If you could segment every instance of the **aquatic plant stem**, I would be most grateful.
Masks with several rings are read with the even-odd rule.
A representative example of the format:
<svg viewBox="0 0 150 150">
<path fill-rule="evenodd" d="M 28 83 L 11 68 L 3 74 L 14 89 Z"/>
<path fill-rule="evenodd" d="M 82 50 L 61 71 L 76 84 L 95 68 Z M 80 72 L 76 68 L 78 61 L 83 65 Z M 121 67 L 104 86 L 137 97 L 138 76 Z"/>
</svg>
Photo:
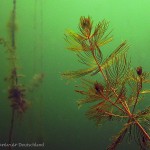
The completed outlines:
<svg viewBox="0 0 150 150">
<path fill-rule="evenodd" d="M 126 113 L 129 117 L 130 119 L 129 118 L 128 123 L 130 120 L 134 120 L 136 125 L 138 126 L 150 142 L 150 137 L 143 127 L 141 125 L 134 117 L 133 113 L 131 113 L 129 108 L 126 102 L 123 103 L 122 101 L 121 104 L 123 106 L 124 110 L 117 105 L 114 104 L 116 103 L 110 102 L 112 101 L 107 98 L 103 96 L 104 99 L 109 102 L 120 110 L 121 110 Z M 97 63 L 99 70 L 104 78 L 107 84 L 108 82 L 108 80 L 101 67 L 95 56 L 93 51 L 92 50 L 92 54 L 94 58 L 96 63 Z M 118 95 L 114 89 L 114 88 L 111 87 L 112 92 L 114 93 L 117 98 L 118 98 Z M 137 93 L 137 97 L 136 101 L 137 101 L 139 94 L 140 93 Z M 136 104 L 138 102 L 135 102 L 135 106 Z"/>
<path fill-rule="evenodd" d="M 126 113 L 129 117 L 128 123 L 130 120 L 134 120 L 136 125 L 138 126 L 147 138 L 150 142 L 150 137 L 143 127 L 141 125 L 137 120 L 136 118 L 135 120 L 134 114 L 130 112 L 129 108 L 127 107 L 125 107 L 129 105 L 126 104 L 126 102 L 124 103 L 127 105 L 125 106 L 123 103 L 121 103 L 126 112 Z M 117 95 L 117 94 L 114 90 L 116 97 Z"/>
<path fill-rule="evenodd" d="M 92 54 L 94 58 L 96 63 L 97 63 L 99 70 L 104 78 L 107 84 L 109 84 L 108 80 L 101 67 L 95 56 L 93 51 L 92 50 Z M 122 102 L 121 102 L 122 105 L 125 110 L 124 110 L 117 105 L 115 105 L 115 106 L 127 114 L 127 115 L 131 117 L 132 115 L 130 112 L 129 108 L 127 106 L 128 106 L 126 103 L 126 107 Z M 111 87 L 112 92 L 115 94 L 116 98 L 118 98 L 118 94 L 115 92 L 114 88 Z M 116 103 L 111 102 L 114 104 Z M 119 97 L 119 99 L 120 99 L 120 98 Z M 110 99 L 110 101 L 111 101 L 111 100 Z"/>
<path fill-rule="evenodd" d="M 101 67 L 96 58 L 93 51 L 92 50 L 92 54 L 97 64 L 99 69 L 102 74 L 102 75 L 107 83 L 108 83 L 108 80 L 106 76 L 103 72 Z M 110 98 L 104 97 L 106 96 L 102 95 L 105 100 L 109 102 L 120 110 L 124 112 L 125 114 L 125 111 L 120 107 L 114 103 L 110 100 L 108 99 Z M 102 94 L 102 93 L 101 92 L 101 94 Z"/>
<path fill-rule="evenodd" d="M 16 13 L 16 0 L 13 0 L 13 5 L 12 16 L 11 20 L 12 18 L 11 23 L 12 23 L 11 30 L 11 42 L 12 48 L 15 48 L 15 28 L 17 27 L 15 27 Z"/>
<path fill-rule="evenodd" d="M 92 50 L 92 54 L 94 58 L 96 63 L 97 63 L 99 70 L 104 78 L 107 84 L 109 84 L 108 80 L 101 67 L 95 56 L 93 51 Z M 122 105 L 125 110 L 125 111 L 117 105 L 114 105 L 116 104 L 112 102 L 112 104 L 124 112 L 129 116 L 132 116 L 128 107 L 128 110 L 125 105 L 121 102 Z M 117 98 L 118 98 L 118 94 L 115 92 L 114 88 L 111 87 L 112 92 L 114 93 Z M 111 100 L 110 101 L 111 103 Z"/>
<path fill-rule="evenodd" d="M 135 119 L 134 114 L 130 112 L 130 110 L 129 110 L 128 106 L 125 101 L 125 105 L 121 102 L 121 103 L 126 112 L 126 113 L 129 116 L 129 119 L 128 122 L 133 119 L 135 121 L 136 125 L 138 126 L 150 142 L 150 137 L 147 132 L 145 131 L 145 129 L 141 126 L 141 124 Z M 113 91 L 117 98 L 118 97 L 117 93 L 113 90 Z M 113 88 L 112 88 L 113 89 Z M 126 106 L 125 106 L 126 105 Z"/>
<path fill-rule="evenodd" d="M 10 57 L 10 65 L 12 66 L 10 72 L 11 70 L 11 77 L 10 75 L 11 83 L 10 82 L 11 87 L 12 87 L 16 86 L 18 82 L 17 70 L 16 67 L 16 55 L 15 51 L 16 47 L 15 36 L 15 30 L 16 26 L 15 28 L 16 12 L 16 0 L 13 0 L 13 7 L 12 11 L 10 31 L 11 35 L 11 48 L 9 49 Z M 8 141 L 8 144 L 10 144 L 8 148 L 10 150 L 12 150 L 11 143 L 12 145 L 12 138 L 14 126 L 15 113 L 15 109 L 13 107 L 12 109 L 12 114 L 10 126 Z"/>
<path fill-rule="evenodd" d="M 150 141 L 150 136 L 148 134 L 138 121 L 133 117 L 134 120 L 137 125 L 141 130 L 149 141 Z"/>
<path fill-rule="evenodd" d="M 104 78 L 106 82 L 107 84 L 108 82 L 108 80 L 106 76 L 102 70 L 102 69 L 98 61 L 95 56 L 94 52 L 92 50 L 92 54 L 97 65 L 99 69 L 99 70 Z"/>
<path fill-rule="evenodd" d="M 12 111 L 12 115 L 11 120 L 9 133 L 8 144 L 10 144 L 8 149 L 11 150 L 12 150 L 12 147 L 10 146 L 12 143 L 12 138 L 14 125 L 15 114 L 15 110 L 13 108 Z"/>
<path fill-rule="evenodd" d="M 91 48 L 91 52 L 96 63 L 99 69 L 99 70 L 104 78 L 107 84 L 108 83 L 109 84 L 108 80 L 106 76 L 102 70 L 102 69 L 97 59 L 96 58 L 96 57 L 93 50 Z M 125 114 L 125 111 L 117 105 L 110 100 L 108 99 L 110 98 L 108 98 L 103 95 L 102 95 L 105 100 L 109 102 L 120 110 L 124 112 Z M 90 45 L 93 45 L 92 44 L 92 43 L 90 39 L 89 40 Z M 100 48 L 99 50 L 98 46 L 96 46 L 99 52 L 100 54 Z M 91 47 L 92 47 L 93 46 L 91 46 Z M 101 92 L 101 94 L 102 94 L 102 93 Z"/>
<path fill-rule="evenodd" d="M 132 113 L 134 113 L 135 108 L 138 102 L 138 98 L 141 90 L 142 90 L 142 79 L 140 75 L 140 81 L 141 82 L 137 81 L 137 92 L 135 102 L 133 108 Z"/>
</svg>

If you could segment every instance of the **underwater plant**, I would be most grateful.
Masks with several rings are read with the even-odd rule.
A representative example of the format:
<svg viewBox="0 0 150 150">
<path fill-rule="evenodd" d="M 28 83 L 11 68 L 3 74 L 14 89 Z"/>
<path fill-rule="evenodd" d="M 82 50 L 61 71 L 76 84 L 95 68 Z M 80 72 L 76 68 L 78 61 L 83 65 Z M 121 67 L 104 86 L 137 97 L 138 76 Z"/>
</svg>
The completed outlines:
<svg viewBox="0 0 150 150">
<path fill-rule="evenodd" d="M 68 79 L 73 79 L 81 77 L 81 85 L 75 91 L 83 96 L 83 98 L 77 101 L 78 107 L 88 103 L 90 106 L 85 115 L 90 119 L 95 121 L 97 125 L 102 125 L 107 121 L 113 121 L 111 120 L 119 121 L 123 123 L 122 128 L 118 133 L 113 139 L 112 143 L 108 146 L 107 150 L 115 150 L 118 145 L 122 142 L 125 137 L 127 138 L 130 143 L 133 140 L 138 144 L 140 149 L 144 150 L 148 150 L 150 147 L 150 107 L 149 103 L 144 109 L 139 109 L 137 105 L 145 103 L 144 98 L 145 94 L 149 94 L 150 90 L 145 88 L 144 84 L 150 83 L 149 77 L 150 73 L 145 72 L 141 66 L 139 66 L 134 69 L 131 66 L 131 60 L 127 58 L 127 53 L 129 46 L 126 41 L 122 42 L 108 57 L 104 57 L 104 54 L 101 48 L 112 41 L 111 31 L 108 32 L 109 21 L 103 20 L 94 26 L 91 18 L 82 16 L 79 23 L 79 32 L 69 31 L 65 34 L 65 38 L 68 44 L 69 44 L 68 49 L 72 51 L 77 55 L 79 62 L 86 66 L 85 68 L 74 71 L 63 72 L 62 76 Z M 86 78 L 83 76 L 88 76 Z M 89 77 L 94 78 L 90 79 Z"/>
<path fill-rule="evenodd" d="M 43 73 L 36 74 L 33 78 L 31 82 L 26 86 L 21 82 L 20 78 L 25 76 L 19 73 L 19 69 L 20 67 L 18 66 L 16 50 L 16 31 L 17 27 L 16 22 L 16 0 L 13 0 L 13 7 L 9 21 L 8 26 L 10 38 L 9 40 L 5 40 L 5 39 L 0 37 L 0 45 L 4 45 L 3 46 L 6 50 L 8 54 L 8 60 L 10 65 L 9 72 L 9 76 L 5 78 L 5 82 L 6 80 L 8 83 L 8 97 L 12 111 L 12 115 L 11 119 L 9 132 L 8 139 L 8 144 L 10 144 L 8 148 L 10 150 L 13 148 L 11 147 L 13 134 L 15 117 L 22 117 L 22 116 L 25 112 L 29 106 L 30 102 L 27 99 L 27 92 L 32 92 L 35 88 L 35 87 L 39 86 L 42 81 L 43 81 L 44 75 Z"/>
</svg>

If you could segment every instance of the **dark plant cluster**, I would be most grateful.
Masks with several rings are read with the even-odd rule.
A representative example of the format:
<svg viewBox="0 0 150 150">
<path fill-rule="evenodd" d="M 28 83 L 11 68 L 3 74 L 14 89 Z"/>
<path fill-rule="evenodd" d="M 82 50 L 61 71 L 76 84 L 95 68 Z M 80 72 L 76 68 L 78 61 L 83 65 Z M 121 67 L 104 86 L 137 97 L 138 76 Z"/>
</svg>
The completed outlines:
<svg viewBox="0 0 150 150">
<path fill-rule="evenodd" d="M 24 113 L 28 107 L 27 101 L 25 97 L 25 88 L 20 86 L 18 86 L 10 88 L 8 92 L 9 94 L 8 98 L 10 99 L 11 103 L 11 107 L 16 111 L 19 113 Z"/>
</svg>

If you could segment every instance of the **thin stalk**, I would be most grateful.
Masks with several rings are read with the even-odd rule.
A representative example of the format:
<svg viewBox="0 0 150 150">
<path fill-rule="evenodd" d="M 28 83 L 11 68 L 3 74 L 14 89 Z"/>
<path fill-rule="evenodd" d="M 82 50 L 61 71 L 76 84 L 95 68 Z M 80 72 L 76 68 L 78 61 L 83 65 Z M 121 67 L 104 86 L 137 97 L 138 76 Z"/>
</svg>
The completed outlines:
<svg viewBox="0 0 150 150">
<path fill-rule="evenodd" d="M 132 115 L 128 106 L 125 100 L 124 104 L 122 101 L 121 104 L 123 107 L 127 115 L 128 115 L 131 119 L 133 115 Z M 115 96 L 118 97 L 118 95 L 113 89 L 112 87 L 113 92 L 117 95 Z"/>
<path fill-rule="evenodd" d="M 134 113 L 135 108 L 138 101 L 138 99 L 140 92 L 142 88 L 142 77 L 140 75 L 140 81 L 137 81 L 137 92 L 135 102 L 133 108 L 132 113 Z"/>
<path fill-rule="evenodd" d="M 105 97 L 101 92 L 101 95 L 103 98 L 114 106 L 117 107 L 117 108 L 125 113 L 126 113 L 123 109 L 116 104 L 112 102 L 109 98 Z"/>
<path fill-rule="evenodd" d="M 93 52 L 92 50 L 92 53 L 95 60 L 102 75 L 107 83 L 109 84 L 108 80 L 102 69 L 95 56 Z M 122 112 L 126 112 L 126 114 L 131 117 L 132 117 L 132 114 L 130 112 L 129 108 L 128 108 L 121 102 L 122 105 L 125 110 L 125 111 L 122 109 L 120 109 L 124 111 Z M 112 92 L 114 93 L 117 98 L 118 98 L 118 94 L 115 92 L 114 88 L 111 87 Z M 117 109 L 119 107 L 120 108 L 117 104 L 116 107 L 117 105 Z M 120 99 L 120 98 L 119 97 L 119 99 Z M 113 104 L 114 104 L 114 103 L 113 102 Z"/>
<path fill-rule="evenodd" d="M 138 121 L 133 117 L 134 120 L 137 125 L 141 130 L 149 141 L 150 141 L 150 136 L 148 134 Z"/>
<path fill-rule="evenodd" d="M 15 40 L 15 28 L 17 27 L 15 27 L 16 13 L 16 0 L 13 0 L 13 5 L 12 16 L 11 20 L 12 18 L 11 24 L 12 22 L 11 31 L 11 42 L 12 48 L 15 48 L 15 43 L 16 45 Z"/>
<path fill-rule="evenodd" d="M 10 144 L 8 148 L 10 150 L 12 150 L 11 143 L 12 145 L 12 138 L 14 125 L 15 114 L 15 110 L 13 108 L 12 110 L 12 115 L 11 120 L 9 133 L 8 144 Z"/>
<path fill-rule="evenodd" d="M 97 65 L 99 69 L 99 70 L 104 78 L 106 82 L 107 84 L 108 82 L 108 80 L 106 76 L 102 70 L 102 69 L 94 54 L 94 51 L 92 51 L 92 54 Z"/>
<path fill-rule="evenodd" d="M 10 29 L 11 37 L 11 48 L 7 49 L 9 50 L 10 60 L 9 60 L 11 67 L 11 73 L 10 80 L 11 78 L 10 86 L 13 87 L 17 85 L 18 83 L 18 79 L 16 65 L 16 55 L 15 50 L 16 46 L 15 35 L 15 30 L 16 26 L 15 28 L 16 12 L 16 0 L 13 0 L 13 5 L 11 20 L 11 25 Z M 10 150 L 12 150 L 11 143 L 12 145 L 12 139 L 14 126 L 15 114 L 15 110 L 16 109 L 12 108 L 12 114 L 10 126 L 8 141 L 8 144 L 10 144 L 8 148 Z"/>
<path fill-rule="evenodd" d="M 107 114 L 111 116 L 122 118 L 128 118 L 128 116 L 124 116 L 118 115 L 105 111 L 105 114 Z"/>
<path fill-rule="evenodd" d="M 96 58 L 93 51 L 92 50 L 92 54 L 97 64 L 99 69 L 103 76 L 106 82 L 108 83 L 108 80 L 106 76 L 103 72 L 101 67 Z M 105 100 L 109 102 L 120 110 L 124 112 L 126 112 L 124 110 L 110 100 L 108 99 L 110 98 L 108 98 L 103 95 L 102 95 Z M 102 93 L 101 92 L 101 94 L 102 94 Z"/>
</svg>

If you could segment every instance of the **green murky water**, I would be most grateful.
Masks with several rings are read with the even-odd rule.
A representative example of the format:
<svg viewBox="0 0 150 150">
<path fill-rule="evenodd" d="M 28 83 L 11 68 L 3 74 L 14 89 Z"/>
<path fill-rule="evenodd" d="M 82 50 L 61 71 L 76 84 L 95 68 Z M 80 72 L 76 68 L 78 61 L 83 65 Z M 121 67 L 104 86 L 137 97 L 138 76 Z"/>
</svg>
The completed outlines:
<svg viewBox="0 0 150 150">
<path fill-rule="evenodd" d="M 111 138 L 120 128 L 117 123 L 107 123 L 101 127 L 96 127 L 94 123 L 88 120 L 84 115 L 85 109 L 77 109 L 76 100 L 81 97 L 74 92 L 74 87 L 78 82 L 67 82 L 60 77 L 61 72 L 78 68 L 81 65 L 76 62 L 76 58 L 73 54 L 66 50 L 66 44 L 64 38 L 64 32 L 68 29 L 75 29 L 76 31 L 80 16 L 91 16 L 95 23 L 103 19 L 110 21 L 110 29 L 113 29 L 114 40 L 111 45 L 114 49 L 121 41 L 127 40 L 130 46 L 129 55 L 132 61 L 133 67 L 142 66 L 144 70 L 149 71 L 150 40 L 149 36 L 150 30 L 149 26 L 150 22 L 149 18 L 150 10 L 149 8 L 150 2 L 147 0 L 80 0 L 16 0 L 16 20 L 17 24 L 16 41 L 16 51 L 18 59 L 19 72 L 25 76 L 20 80 L 23 84 L 28 85 L 33 75 L 42 72 L 44 75 L 44 82 L 35 91 L 28 94 L 27 97 L 31 103 L 29 108 L 20 120 L 15 118 L 13 137 L 13 143 L 44 143 L 44 147 L 14 147 L 15 150 L 20 149 L 33 149 L 56 150 L 105 150 L 107 146 L 111 141 Z M 4 80 L 9 74 L 10 65 L 7 58 L 8 56 L 6 50 L 0 44 L 0 69 L 0 102 L 0 143 L 7 143 L 8 139 L 8 134 L 10 126 L 11 112 L 8 97 L 8 84 Z M 0 36 L 9 41 L 8 23 L 13 4 L 12 0 L 0 0 Z M 123 142 L 118 148 L 118 150 L 124 150 L 128 149 L 135 150 L 137 149 L 135 142 L 130 144 Z M 109 54 L 110 50 L 108 46 L 108 51 L 106 48 L 106 54 Z M 2 150 L 7 147 L 0 147 Z M 145 103 L 149 104 L 148 99 Z"/>
</svg>

